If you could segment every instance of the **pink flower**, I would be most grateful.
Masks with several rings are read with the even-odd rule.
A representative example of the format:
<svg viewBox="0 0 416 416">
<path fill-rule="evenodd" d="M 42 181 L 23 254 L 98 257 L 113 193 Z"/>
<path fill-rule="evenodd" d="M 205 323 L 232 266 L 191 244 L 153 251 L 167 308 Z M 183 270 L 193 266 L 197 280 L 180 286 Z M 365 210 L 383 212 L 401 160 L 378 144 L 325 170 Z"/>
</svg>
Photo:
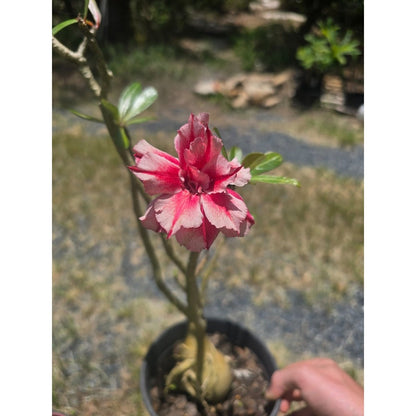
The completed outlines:
<svg viewBox="0 0 416 416">
<path fill-rule="evenodd" d="M 187 123 L 180 128 L 175 139 L 175 147 L 178 159 L 154 147 L 143 139 L 134 147 L 136 166 L 128 168 L 143 182 L 145 190 L 148 194 L 157 196 L 150 204 L 144 216 L 140 218 L 145 227 L 154 231 L 167 233 L 168 238 L 174 235 L 179 243 L 192 251 L 198 252 L 209 248 L 217 236 L 221 232 L 228 237 L 234 237 L 246 235 L 254 220 L 240 195 L 230 188 L 233 186 L 245 186 L 251 177 L 249 169 L 242 166 L 236 159 L 229 161 L 221 154 L 223 145 L 221 139 L 215 136 L 208 127 L 209 116 L 206 112 L 195 116 L 191 114 Z"/>
</svg>

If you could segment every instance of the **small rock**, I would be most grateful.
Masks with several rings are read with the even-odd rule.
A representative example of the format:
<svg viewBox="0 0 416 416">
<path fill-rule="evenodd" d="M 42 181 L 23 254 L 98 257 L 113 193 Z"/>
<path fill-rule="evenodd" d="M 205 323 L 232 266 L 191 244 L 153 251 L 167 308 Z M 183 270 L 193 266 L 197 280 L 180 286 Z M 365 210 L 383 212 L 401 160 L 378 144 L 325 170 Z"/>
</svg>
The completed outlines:
<svg viewBox="0 0 416 416">
<path fill-rule="evenodd" d="M 194 92 L 197 94 L 206 96 L 207 95 L 212 95 L 218 93 L 220 89 L 220 84 L 218 81 L 210 80 L 204 80 L 197 83 L 194 88 Z"/>
<path fill-rule="evenodd" d="M 267 98 L 263 101 L 262 105 L 267 108 L 270 108 L 278 104 L 283 100 L 276 95 Z"/>
<path fill-rule="evenodd" d="M 249 98 L 246 92 L 243 91 L 231 102 L 231 106 L 236 109 L 244 108 L 248 106 L 249 100 Z"/>
<path fill-rule="evenodd" d="M 249 9 L 255 12 L 256 12 L 268 10 L 273 10 L 278 9 L 280 5 L 280 1 L 276 0 L 261 0 L 259 1 L 253 2 L 249 4 Z"/>
<path fill-rule="evenodd" d="M 196 404 L 192 402 L 188 402 L 184 410 L 183 416 L 196 416 L 199 414 L 198 411 Z"/>
<path fill-rule="evenodd" d="M 294 76 L 294 72 L 291 70 L 287 70 L 273 76 L 272 78 L 272 82 L 275 87 L 279 86 L 288 82 L 292 81 Z"/>
<path fill-rule="evenodd" d="M 254 104 L 258 104 L 262 105 L 262 102 L 267 98 L 275 93 L 275 91 L 272 84 L 248 79 L 243 83 L 244 90 L 248 96 L 250 101 L 254 103 Z"/>
</svg>

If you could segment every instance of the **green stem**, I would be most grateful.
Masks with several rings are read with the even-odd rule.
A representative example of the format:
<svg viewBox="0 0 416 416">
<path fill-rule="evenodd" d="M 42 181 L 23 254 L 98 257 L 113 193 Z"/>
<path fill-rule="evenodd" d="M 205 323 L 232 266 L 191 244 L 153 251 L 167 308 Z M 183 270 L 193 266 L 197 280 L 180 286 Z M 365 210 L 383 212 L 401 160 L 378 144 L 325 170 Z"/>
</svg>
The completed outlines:
<svg viewBox="0 0 416 416">
<path fill-rule="evenodd" d="M 197 269 L 199 252 L 191 252 L 189 258 L 186 273 L 187 303 L 188 303 L 189 331 L 194 333 L 197 343 L 196 371 L 197 385 L 197 393 L 198 397 L 202 402 L 202 390 L 201 392 L 203 370 L 205 351 L 205 338 L 206 322 L 203 316 L 203 311 L 200 293 L 197 282 L 196 269 Z"/>
</svg>

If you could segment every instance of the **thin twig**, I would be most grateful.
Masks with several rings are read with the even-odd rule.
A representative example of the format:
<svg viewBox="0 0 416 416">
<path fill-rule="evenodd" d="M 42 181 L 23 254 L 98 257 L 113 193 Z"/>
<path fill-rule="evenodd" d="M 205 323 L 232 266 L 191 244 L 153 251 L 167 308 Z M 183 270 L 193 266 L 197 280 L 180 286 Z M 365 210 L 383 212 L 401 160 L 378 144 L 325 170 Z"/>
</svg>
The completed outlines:
<svg viewBox="0 0 416 416">
<path fill-rule="evenodd" d="M 156 256 L 155 251 L 149 237 L 147 228 L 146 230 L 138 218 L 142 216 L 139 199 L 136 196 L 136 182 L 134 177 L 130 174 L 130 180 L 133 204 L 133 208 L 137 219 L 138 230 L 143 242 L 147 254 L 152 266 L 154 279 L 158 287 L 161 291 L 168 299 L 175 306 L 188 317 L 189 315 L 188 309 L 184 303 L 173 293 L 165 283 L 163 279 L 160 264 Z"/>
<path fill-rule="evenodd" d="M 78 26 L 88 42 L 88 47 L 91 51 L 94 57 L 94 59 L 99 76 L 100 77 L 101 93 L 100 97 L 104 99 L 107 95 L 110 87 L 110 83 L 113 76 L 112 72 L 106 65 L 104 56 L 100 48 L 97 43 L 94 32 L 93 33 L 83 19 L 79 19 Z"/>
<path fill-rule="evenodd" d="M 61 43 L 57 38 L 53 36 L 52 39 L 52 43 L 53 49 L 63 57 L 70 61 L 78 66 L 81 74 L 86 79 L 89 84 L 90 88 L 97 98 L 102 97 L 103 91 L 99 83 L 95 78 L 87 61 L 84 55 L 88 41 L 87 37 L 83 39 L 78 48 L 77 53 L 71 50 Z"/>
<path fill-rule="evenodd" d="M 206 294 L 209 278 L 211 274 L 217 263 L 218 258 L 221 251 L 222 250 L 220 250 L 223 245 L 225 241 L 225 237 L 223 237 L 217 244 L 216 250 L 215 250 L 214 254 L 206 265 L 202 275 L 201 282 L 201 296 L 203 300 L 203 303 L 205 303 Z"/>
<path fill-rule="evenodd" d="M 183 274 L 187 273 L 186 272 L 186 268 L 181 259 L 175 253 L 171 243 L 164 234 L 160 233 L 159 235 L 163 245 L 166 253 L 168 256 Z M 136 180 L 137 188 L 137 192 L 143 197 L 145 201 L 149 204 L 151 200 L 148 195 L 144 190 L 142 184 Z"/>
<path fill-rule="evenodd" d="M 178 274 L 176 273 L 174 273 L 173 277 L 177 285 L 186 293 L 186 287 L 185 283 L 180 280 Z"/>
<path fill-rule="evenodd" d="M 72 62 L 78 65 L 80 64 L 84 64 L 86 63 L 86 59 L 83 55 L 83 49 L 77 49 L 79 50 L 76 52 L 73 51 L 68 48 L 64 45 L 54 36 L 52 36 L 52 43 L 53 49 L 57 52 L 63 57 Z M 80 47 L 81 48 L 81 47 L 82 43 L 81 42 Z"/>
</svg>

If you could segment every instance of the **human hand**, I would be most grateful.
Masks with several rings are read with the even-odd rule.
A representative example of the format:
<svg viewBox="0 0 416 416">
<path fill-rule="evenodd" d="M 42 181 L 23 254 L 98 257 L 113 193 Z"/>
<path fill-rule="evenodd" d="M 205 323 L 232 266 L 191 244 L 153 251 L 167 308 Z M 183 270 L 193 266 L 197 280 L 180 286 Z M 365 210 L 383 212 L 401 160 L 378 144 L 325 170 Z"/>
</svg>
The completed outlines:
<svg viewBox="0 0 416 416">
<path fill-rule="evenodd" d="M 317 358 L 294 363 L 281 370 L 275 371 L 272 376 L 270 385 L 266 393 L 267 399 L 274 399 L 281 398 L 281 412 L 287 412 L 292 401 L 306 401 L 306 407 L 292 413 L 293 416 L 364 416 L 364 389 L 357 383 L 332 360 L 327 358 Z"/>
</svg>

